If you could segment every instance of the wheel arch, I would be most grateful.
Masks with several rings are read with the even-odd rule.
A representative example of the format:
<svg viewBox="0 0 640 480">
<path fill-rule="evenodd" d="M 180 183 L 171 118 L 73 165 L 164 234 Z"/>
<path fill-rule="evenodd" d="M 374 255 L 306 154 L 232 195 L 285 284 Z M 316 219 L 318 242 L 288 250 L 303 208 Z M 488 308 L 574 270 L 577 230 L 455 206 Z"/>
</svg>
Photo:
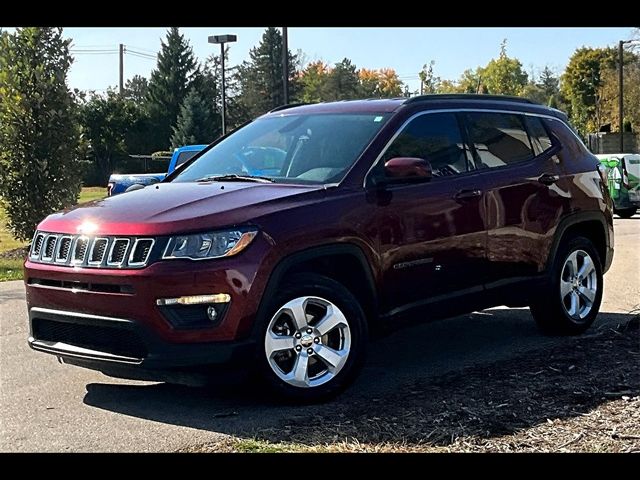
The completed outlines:
<svg viewBox="0 0 640 480">
<path fill-rule="evenodd" d="M 287 275 L 306 272 L 321 274 L 339 282 L 347 288 L 359 301 L 370 326 L 374 326 L 378 321 L 379 316 L 376 285 L 371 267 L 363 250 L 357 245 L 350 243 L 334 243 L 309 248 L 291 254 L 285 257 L 278 262 L 269 277 L 258 308 L 256 318 L 262 318 L 268 306 L 268 300 L 272 297 Z"/>
<path fill-rule="evenodd" d="M 611 263 L 610 252 L 612 248 L 608 225 L 604 214 L 600 212 L 579 212 L 564 218 L 559 224 L 554 235 L 553 241 L 547 261 L 545 271 L 549 272 L 551 269 L 561 243 L 568 238 L 582 235 L 593 242 L 601 261 L 603 272 L 606 272 Z"/>
</svg>

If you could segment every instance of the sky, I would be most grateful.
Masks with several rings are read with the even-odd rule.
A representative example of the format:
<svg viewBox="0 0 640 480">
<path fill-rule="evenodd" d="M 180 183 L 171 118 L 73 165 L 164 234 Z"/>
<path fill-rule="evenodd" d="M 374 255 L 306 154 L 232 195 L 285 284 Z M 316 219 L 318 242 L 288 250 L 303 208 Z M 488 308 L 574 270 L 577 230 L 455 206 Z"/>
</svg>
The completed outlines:
<svg viewBox="0 0 640 480">
<path fill-rule="evenodd" d="M 359 68 L 393 68 L 412 91 L 419 88 L 418 73 L 425 63 L 435 59 L 434 73 L 442 78 L 456 80 L 465 69 L 483 65 L 498 55 L 501 41 L 507 39 L 507 54 L 519 59 L 528 73 L 537 73 L 547 65 L 558 73 L 563 70 L 574 50 L 582 46 L 600 47 L 617 45 L 618 40 L 631 38 L 633 31 L 627 27 L 604 28 L 594 27 L 554 28 L 433 28 L 356 28 L 288 27 L 289 48 L 293 51 L 302 50 L 306 61 L 323 60 L 331 64 L 348 57 Z M 115 51 L 121 42 L 126 46 L 152 55 L 158 51 L 167 28 L 103 28 L 65 28 L 65 35 L 73 39 L 73 47 L 80 49 L 96 49 L 115 50 L 112 54 L 77 54 L 69 75 L 69 83 L 72 88 L 101 91 L 118 84 L 118 56 Z M 203 61 L 212 52 L 219 53 L 219 46 L 206 43 L 209 35 L 230 33 L 238 35 L 238 41 L 230 45 L 229 61 L 232 66 L 248 59 L 249 50 L 259 42 L 265 28 L 199 27 L 180 29 L 190 42 L 197 57 Z M 155 64 L 153 59 L 127 54 L 125 58 L 125 80 L 136 74 L 148 77 Z"/>
</svg>

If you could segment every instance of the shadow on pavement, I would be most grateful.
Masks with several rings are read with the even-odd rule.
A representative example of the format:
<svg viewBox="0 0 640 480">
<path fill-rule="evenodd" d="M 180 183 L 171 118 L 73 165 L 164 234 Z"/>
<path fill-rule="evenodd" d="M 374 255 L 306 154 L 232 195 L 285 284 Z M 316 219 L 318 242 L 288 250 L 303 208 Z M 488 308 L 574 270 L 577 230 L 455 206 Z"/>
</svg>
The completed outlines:
<svg viewBox="0 0 640 480">
<path fill-rule="evenodd" d="M 447 445 L 460 436 L 492 437 L 506 434 L 547 421 L 580 415 L 608 399 L 640 392 L 637 321 L 631 322 L 632 314 L 602 313 L 596 325 L 582 337 L 552 338 L 538 334 L 527 309 L 494 309 L 462 317 L 411 327 L 372 342 L 368 363 L 356 384 L 332 402 L 323 405 L 301 406 L 282 405 L 267 397 L 257 388 L 245 382 L 240 386 L 221 387 L 218 391 L 164 384 L 138 385 L 95 383 L 87 385 L 86 404 L 101 409 L 159 422 L 272 441 L 295 441 L 307 444 L 325 443 L 347 438 L 362 442 L 425 442 L 436 445 Z"/>
</svg>

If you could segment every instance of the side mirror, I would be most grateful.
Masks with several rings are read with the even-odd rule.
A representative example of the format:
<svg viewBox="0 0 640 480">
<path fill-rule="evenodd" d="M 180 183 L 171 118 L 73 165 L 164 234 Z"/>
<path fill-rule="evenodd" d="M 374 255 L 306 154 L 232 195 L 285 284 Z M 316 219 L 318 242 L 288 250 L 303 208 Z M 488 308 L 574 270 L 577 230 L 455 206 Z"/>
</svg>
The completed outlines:
<svg viewBox="0 0 640 480">
<path fill-rule="evenodd" d="M 405 183 L 429 181 L 432 177 L 432 168 L 430 163 L 426 160 L 421 158 L 407 157 L 396 157 L 387 161 L 384 166 L 386 177 L 379 183 Z"/>
</svg>

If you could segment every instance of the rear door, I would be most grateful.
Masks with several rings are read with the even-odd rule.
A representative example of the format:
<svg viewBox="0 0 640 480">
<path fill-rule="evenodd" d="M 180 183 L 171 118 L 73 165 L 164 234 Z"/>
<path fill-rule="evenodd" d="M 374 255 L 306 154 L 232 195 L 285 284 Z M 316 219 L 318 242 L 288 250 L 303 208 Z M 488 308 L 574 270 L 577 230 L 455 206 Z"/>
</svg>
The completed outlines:
<svg viewBox="0 0 640 480">
<path fill-rule="evenodd" d="M 536 274 L 544 268 L 549 252 L 552 231 L 556 226 L 563 208 L 571 199 L 556 186 L 560 176 L 557 164 L 559 160 L 555 154 L 559 149 L 552 141 L 540 117 L 513 113 L 487 112 L 464 113 L 464 120 L 473 149 L 477 168 L 482 172 L 484 188 L 483 204 L 486 211 L 487 233 L 487 287 L 499 286 Z"/>
</svg>

